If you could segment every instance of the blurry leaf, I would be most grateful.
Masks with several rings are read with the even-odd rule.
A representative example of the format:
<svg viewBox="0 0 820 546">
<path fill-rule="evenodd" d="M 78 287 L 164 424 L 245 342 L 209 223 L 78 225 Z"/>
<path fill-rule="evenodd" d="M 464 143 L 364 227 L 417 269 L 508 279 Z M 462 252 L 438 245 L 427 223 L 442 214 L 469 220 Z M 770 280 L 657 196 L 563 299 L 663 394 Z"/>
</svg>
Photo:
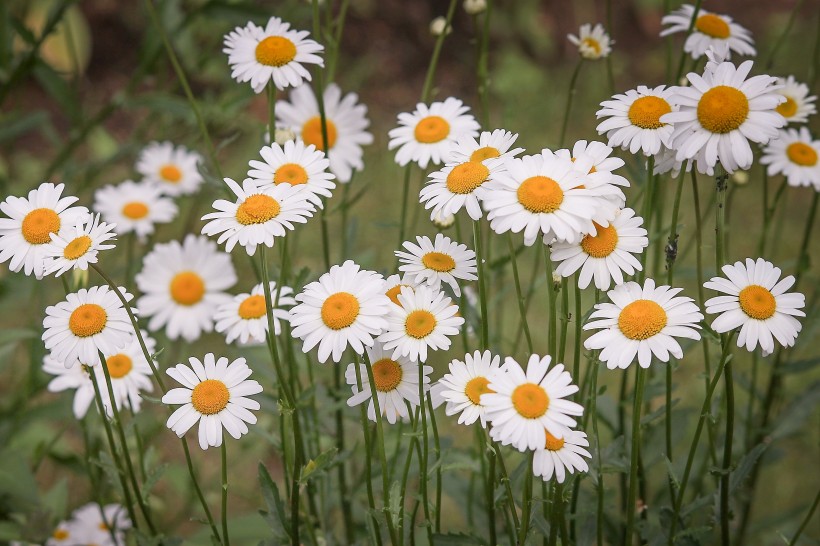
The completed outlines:
<svg viewBox="0 0 820 546">
<path fill-rule="evenodd" d="M 33 74 L 34 76 L 47 92 L 59 105 L 61 110 L 71 118 L 77 124 L 80 120 L 79 101 L 76 95 L 64 78 L 48 65 L 43 62 L 39 62 L 34 65 Z"/>
<path fill-rule="evenodd" d="M 0 142 L 4 142 L 12 140 L 31 130 L 39 127 L 49 121 L 49 116 L 47 112 L 42 110 L 36 110 L 32 112 L 24 115 L 19 115 L 5 116 L 0 124 Z M 5 334 L 4 330 L 0 335 Z"/>
<path fill-rule="evenodd" d="M 401 498 L 400 494 L 401 490 L 401 485 L 399 481 L 394 481 L 390 488 L 390 496 L 389 511 L 393 526 L 398 526 L 400 510 L 400 504 Z M 427 502 L 427 499 L 421 499 L 421 502 Z"/>
<path fill-rule="evenodd" d="M 258 468 L 259 481 L 262 492 L 267 508 L 267 512 L 260 511 L 267 522 L 273 534 L 275 539 L 281 542 L 290 542 L 290 535 L 288 529 L 288 523 L 286 519 L 284 508 L 278 488 L 271 478 L 269 473 L 263 463 L 260 462 Z"/>
<path fill-rule="evenodd" d="M 815 359 L 796 360 L 798 361 L 789 362 L 778 367 L 775 371 L 776 374 L 783 375 L 808 371 L 820 365 L 820 358 L 813 358 Z"/>
<path fill-rule="evenodd" d="M 25 457 L 22 453 L 4 448 L 0 453 L 0 460 L 2 464 L 0 468 L 0 496 L 8 496 L 12 498 L 14 504 L 29 504 L 33 506 L 39 504 L 38 485 L 30 470 Z"/>
<path fill-rule="evenodd" d="M 67 506 L 68 498 L 68 486 L 67 479 L 63 478 L 46 493 L 42 497 L 42 504 L 49 512 L 53 516 L 58 519 L 63 519 L 68 512 Z"/>
<path fill-rule="evenodd" d="M 486 543 L 477 537 L 461 533 L 457 534 L 448 533 L 450 534 L 433 533 L 432 538 L 434 544 L 449 545 L 457 546 L 460 545 L 485 545 Z"/>
<path fill-rule="evenodd" d="M 329 467 L 333 465 L 338 451 L 336 447 L 333 447 L 321 453 L 316 459 L 310 459 L 303 468 L 299 481 L 301 485 L 307 484 L 310 479 L 317 476 L 321 476 Z"/>
<path fill-rule="evenodd" d="M 98 466 L 102 469 L 106 476 L 110 485 L 122 496 L 123 493 L 119 476 L 119 472 L 110 455 L 107 451 L 101 450 L 99 453 L 99 459 L 91 458 L 90 461 Z"/>
<path fill-rule="evenodd" d="M 36 331 L 32 329 L 17 328 L 19 329 L 11 328 L 0 330 L 0 346 L 19 341 L 39 337 L 40 334 Z"/>
<path fill-rule="evenodd" d="M 746 478 L 752 471 L 758 460 L 767 448 L 767 444 L 757 444 L 750 452 L 743 456 L 736 466 L 735 470 L 731 472 L 729 480 L 729 490 L 731 494 Z"/>
<path fill-rule="evenodd" d="M 807 388 L 799 395 L 791 403 L 778 417 L 772 427 L 772 431 L 770 435 L 772 439 L 780 439 L 803 430 L 806 420 L 816 411 L 816 407 L 820 401 L 820 382 L 815 382 Z"/>
<path fill-rule="evenodd" d="M 679 479 L 676 474 L 672 463 L 667 456 L 663 455 L 663 460 L 666 466 L 668 476 L 672 483 L 674 488 L 676 495 L 680 488 L 680 483 Z"/>
<path fill-rule="evenodd" d="M 168 467 L 167 463 L 149 469 L 141 490 L 142 496 L 144 501 L 147 502 L 151 491 L 159 480 L 164 474 Z"/>
<path fill-rule="evenodd" d="M 656 409 L 652 412 L 646 415 L 641 418 L 640 423 L 642 427 L 647 425 L 652 422 L 664 416 L 666 412 L 666 406 L 665 404 L 660 407 Z M 672 402 L 672 409 L 676 406 L 680 399 L 674 399 Z"/>
</svg>

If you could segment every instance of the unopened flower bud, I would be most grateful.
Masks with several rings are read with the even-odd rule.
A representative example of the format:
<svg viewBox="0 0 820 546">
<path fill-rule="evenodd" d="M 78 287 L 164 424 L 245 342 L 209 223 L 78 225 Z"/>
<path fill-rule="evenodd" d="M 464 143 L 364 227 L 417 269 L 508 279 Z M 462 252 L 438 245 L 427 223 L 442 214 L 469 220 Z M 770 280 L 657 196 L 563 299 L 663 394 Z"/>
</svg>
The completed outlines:
<svg viewBox="0 0 820 546">
<path fill-rule="evenodd" d="M 430 31 L 433 36 L 439 36 L 443 34 L 448 34 L 452 31 L 451 27 L 447 25 L 446 18 L 442 16 L 439 16 L 432 20 L 430 24 Z"/>
<path fill-rule="evenodd" d="M 439 212 L 435 212 L 432 216 L 431 221 L 437 228 L 442 230 L 450 227 L 454 224 L 455 220 L 455 216 L 451 214 L 447 215 L 443 215 Z"/>
<path fill-rule="evenodd" d="M 481 13 L 485 11 L 487 7 L 487 3 L 486 0 L 464 0 L 463 7 L 466 13 L 472 15 L 476 15 Z"/>
<path fill-rule="evenodd" d="M 749 176 L 747 171 L 740 171 L 740 170 L 733 173 L 732 178 L 733 182 L 739 185 L 746 185 L 749 181 Z"/>
<path fill-rule="evenodd" d="M 282 146 L 287 142 L 295 140 L 296 136 L 293 130 L 289 128 L 276 128 L 274 134 L 274 142 Z"/>
</svg>

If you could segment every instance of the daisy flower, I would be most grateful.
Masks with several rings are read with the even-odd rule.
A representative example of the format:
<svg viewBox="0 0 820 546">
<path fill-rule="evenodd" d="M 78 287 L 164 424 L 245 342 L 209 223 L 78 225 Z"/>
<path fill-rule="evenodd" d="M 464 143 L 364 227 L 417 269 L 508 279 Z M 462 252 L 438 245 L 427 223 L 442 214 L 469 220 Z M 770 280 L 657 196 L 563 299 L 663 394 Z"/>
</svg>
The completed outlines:
<svg viewBox="0 0 820 546">
<path fill-rule="evenodd" d="M 51 535 L 45 542 L 45 546 L 58 546 L 63 545 L 72 546 L 75 544 L 74 540 L 75 538 L 72 527 L 72 520 L 61 521 L 53 531 Z M 35 544 L 27 542 L 11 541 L 10 546 L 36 546 Z"/>
<path fill-rule="evenodd" d="M 240 83 L 249 82 L 255 93 L 261 93 L 270 81 L 280 90 L 301 85 L 303 81 L 311 81 L 311 74 L 302 64 L 315 64 L 323 68 L 323 60 L 319 55 L 325 48 L 313 40 L 307 38 L 310 32 L 290 30 L 290 25 L 277 17 L 271 17 L 265 27 L 259 27 L 250 21 L 246 27 L 236 27 L 234 31 L 225 36 L 223 52 L 227 54 L 232 71 L 231 77 Z"/>
<path fill-rule="evenodd" d="M 76 361 L 74 366 L 66 367 L 65 362 L 55 359 L 50 355 L 46 355 L 43 360 L 43 371 L 47 374 L 55 377 L 46 385 L 49 392 L 56 393 L 68 390 L 75 390 L 72 407 L 73 413 L 77 419 L 82 419 L 86 414 L 90 405 L 94 399 L 95 395 L 89 374 L 85 366 Z"/>
<path fill-rule="evenodd" d="M 408 420 L 410 416 L 407 405 L 409 403 L 411 409 L 419 406 L 419 364 L 404 357 L 391 357 L 390 351 L 385 351 L 381 343 L 377 342 L 366 349 L 373 375 L 375 389 L 377 393 L 380 411 L 390 424 L 395 424 L 399 419 Z M 359 364 L 358 377 L 355 363 L 350 363 L 345 372 L 346 383 L 351 386 L 353 394 L 347 401 L 348 406 L 353 407 L 368 401 L 367 413 L 369 420 L 376 422 L 375 408 L 372 398 L 372 390 L 367 371 L 367 364 Z M 431 366 L 423 366 L 421 371 L 424 384 L 424 391 L 428 391 L 429 377 L 433 370 Z M 361 389 L 358 385 L 361 380 Z"/>
<path fill-rule="evenodd" d="M 164 196 L 160 187 L 145 183 L 138 183 L 128 180 L 116 185 L 107 185 L 97 190 L 94 195 L 95 199 L 94 210 L 101 214 L 105 221 L 114 225 L 116 233 L 120 235 L 133 232 L 143 241 L 146 237 L 154 232 L 154 224 L 173 222 L 178 210 L 177 206 L 171 198 Z"/>
<path fill-rule="evenodd" d="M 602 349 L 600 356 L 609 369 L 621 368 L 626 369 L 637 357 L 640 367 L 649 368 L 653 355 L 663 362 L 668 362 L 670 354 L 680 360 L 684 352 L 675 338 L 700 339 L 698 322 L 704 318 L 690 297 L 675 297 L 682 289 L 664 285 L 656 287 L 653 279 L 646 279 L 642 288 L 637 282 L 629 282 L 616 286 L 606 293 L 613 303 L 595 304 L 595 310 L 590 317 L 591 321 L 584 325 L 584 330 L 601 329 L 584 342 L 585 348 L 592 350 Z"/>
<path fill-rule="evenodd" d="M 578 140 L 573 146 L 572 150 L 557 150 L 554 154 L 560 157 L 571 160 L 580 171 L 587 169 L 587 175 L 592 175 L 598 173 L 606 173 L 610 175 L 608 183 L 621 187 L 629 187 L 630 183 L 626 178 L 613 172 L 624 166 L 625 162 L 620 158 L 612 155 L 613 149 L 602 142 L 594 141 Z"/>
<path fill-rule="evenodd" d="M 66 367 L 74 366 L 78 362 L 92 366 L 100 363 L 99 352 L 110 355 L 115 354 L 128 345 L 132 338 L 133 334 L 131 321 L 118 296 L 106 286 L 96 286 L 88 289 L 81 289 L 77 292 L 68 294 L 65 300 L 54 306 L 47 307 L 43 325 L 45 330 L 42 336 L 46 348 L 56 360 L 63 362 Z M 134 297 L 123 288 L 118 288 L 126 301 L 130 301 Z"/>
<path fill-rule="evenodd" d="M 89 213 L 87 207 L 71 207 L 79 198 L 71 196 L 61 197 L 65 184 L 55 185 L 44 181 L 37 189 L 30 190 L 27 197 L 8 196 L 0 205 L 0 209 L 9 218 L 0 218 L 0 264 L 9 261 L 10 271 L 17 272 L 23 270 L 26 275 L 34 275 L 38 278 L 42 278 L 46 266 L 44 254 L 45 247 L 51 242 L 51 235 L 75 226 L 84 221 Z"/>
<path fill-rule="evenodd" d="M 384 293 L 384 279 L 380 274 L 366 270 L 361 270 L 360 266 L 349 260 L 340 265 L 335 265 L 316 281 L 310 283 L 294 298 L 300 303 L 291 309 L 292 336 L 303 340 L 303 352 L 307 353 L 318 345 L 318 361 L 324 363 L 331 355 L 334 362 L 339 362 L 349 344 L 357 354 L 363 354 L 365 347 L 373 346 L 374 340 L 387 326 L 386 317 L 390 301 Z"/>
<path fill-rule="evenodd" d="M 481 161 L 469 161 L 461 163 L 449 163 L 444 168 L 430 174 L 428 183 L 420 190 L 420 202 L 425 204 L 425 209 L 431 209 L 431 220 L 436 217 L 454 215 L 464 207 L 472 220 L 479 220 L 482 216 L 482 211 L 480 203 L 484 183 L 490 178 L 492 171 L 498 171 L 503 165 L 503 160 L 499 158 L 492 158 Z"/>
<path fill-rule="evenodd" d="M 429 286 L 439 290 L 443 281 L 452 288 L 456 296 L 460 296 L 461 292 L 457 279 L 469 281 L 477 279 L 477 266 L 475 252 L 469 249 L 463 244 L 458 243 L 439 233 L 432 242 L 427 236 L 416 236 L 418 245 L 406 240 L 402 245 L 408 251 L 394 251 L 402 264 L 398 269 L 404 272 L 418 284 L 425 283 Z"/>
<path fill-rule="evenodd" d="M 473 135 L 465 135 L 459 138 L 451 150 L 447 163 L 464 163 L 470 161 L 482 162 L 488 159 L 514 157 L 523 152 L 524 148 L 512 148 L 519 135 L 502 129 L 496 129 L 491 132 L 487 131 L 481 132 L 477 140 Z"/>
<path fill-rule="evenodd" d="M 302 141 L 288 141 L 282 146 L 274 143 L 270 146 L 264 146 L 260 151 L 263 161 L 251 160 L 249 164 L 251 168 L 248 172 L 248 177 L 254 180 L 259 189 L 265 190 L 281 184 L 289 184 L 307 192 L 307 200 L 319 208 L 323 206 L 321 195 L 330 198 L 336 185 L 333 181 L 334 175 L 327 171 L 329 162 L 324 153 L 318 150 L 311 144 L 306 146 Z"/>
<path fill-rule="evenodd" d="M 115 248 L 115 244 L 104 244 L 108 241 L 115 240 L 116 234 L 112 232 L 116 226 L 99 221 L 99 215 L 89 215 L 84 225 L 80 224 L 64 231 L 60 234 L 51 234 L 52 242 L 44 247 L 44 255 L 46 262 L 44 274 L 54 273 L 58 276 L 71 269 L 87 270 L 89 264 L 97 263 L 97 255 L 99 251 Z"/>
<path fill-rule="evenodd" d="M 236 276 L 230 255 L 219 251 L 214 243 L 206 238 L 188 234 L 181 245 L 178 241 L 158 244 L 144 257 L 142 271 L 135 276 L 136 283 L 143 296 L 136 302 L 142 316 L 149 317 L 148 330 L 155 331 L 164 327 L 167 335 L 172 341 L 181 337 L 189 342 L 195 341 L 204 332 L 213 331 L 214 313 L 220 304 L 230 300 L 230 295 L 224 292 L 236 283 Z"/>
<path fill-rule="evenodd" d="M 342 184 L 350 181 L 354 170 L 360 171 L 364 168 L 362 147 L 373 143 L 373 135 L 367 131 L 370 123 L 367 117 L 367 105 L 359 104 L 357 94 L 349 93 L 343 97 L 339 86 L 331 82 L 326 88 L 323 94 L 328 145 L 329 149 L 327 153 L 330 170 Z M 318 151 L 325 151 L 319 110 L 317 102 L 311 86 L 306 84 L 295 88 L 290 93 L 290 102 L 284 101 L 277 102 L 276 109 L 277 120 L 287 126 L 294 128 L 296 134 L 306 145 L 313 145 Z"/>
<path fill-rule="evenodd" d="M 284 237 L 288 230 L 294 230 L 297 223 L 306 223 L 315 209 L 310 203 L 311 193 L 302 190 L 301 185 L 281 184 L 274 184 L 266 189 L 260 188 L 258 182 L 252 179 L 245 179 L 241 187 L 233 179 L 225 178 L 226 184 L 237 197 L 236 203 L 219 198 L 212 204 L 216 211 L 203 216 L 201 220 L 210 220 L 202 227 L 202 234 L 211 236 L 219 234 L 218 244 L 225 243 L 226 251 L 231 252 L 238 242 L 251 257 L 255 254 L 257 245 L 273 246 L 276 237 Z"/>
<path fill-rule="evenodd" d="M 71 544 L 86 545 L 116 546 L 126 543 L 123 531 L 131 528 L 132 524 L 124 507 L 118 504 L 109 504 L 102 507 L 96 503 L 89 503 L 73 511 L 69 525 L 72 532 Z M 112 531 L 113 529 L 116 542 L 112 542 Z"/>
<path fill-rule="evenodd" d="M 542 358 L 533 353 L 529 358 L 526 373 L 512 357 L 506 357 L 504 364 L 491 375 L 488 387 L 494 392 L 482 394 L 480 400 L 485 408 L 486 419 L 491 425 L 490 436 L 504 445 L 511 445 L 520 451 L 542 449 L 546 445 L 548 432 L 557 437 L 564 437 L 577 422 L 571 416 L 582 416 L 584 407 L 565 398 L 580 390 L 573 383 L 569 372 L 565 371 L 563 363 L 550 367 L 552 358 L 547 355 Z"/>
<path fill-rule="evenodd" d="M 722 270 L 726 277 L 715 277 L 704 283 L 705 287 L 728 295 L 717 296 L 706 301 L 706 313 L 719 315 L 710 326 L 718 333 L 725 333 L 740 327 L 737 345 L 752 352 L 759 344 L 765 356 L 774 351 L 774 340 L 784 347 L 792 347 L 802 327 L 796 317 L 804 317 L 805 296 L 801 293 L 786 291 L 796 283 L 793 275 L 780 279 L 781 270 L 762 258 L 755 260 L 747 258 L 745 264 L 739 261 L 732 265 L 723 265 Z"/>
<path fill-rule="evenodd" d="M 399 126 L 389 131 L 390 140 L 388 146 L 389 151 L 399 147 L 395 160 L 401 167 L 412 161 L 418 163 L 423 170 L 432 161 L 432 165 L 438 165 L 446 161 L 455 143 L 463 136 L 478 136 L 480 126 L 472 115 L 467 113 L 470 109 L 458 99 L 450 97 L 443 102 L 435 102 L 428 106 L 420 102 L 413 113 L 401 113 L 398 117 Z"/>
<path fill-rule="evenodd" d="M 202 160 L 202 156 L 182 146 L 175 147 L 172 142 L 152 142 L 141 151 L 136 163 L 136 169 L 143 177 L 144 182 L 157 185 L 163 194 L 170 196 L 177 196 L 195 193 L 204 180 L 198 169 L 198 165 Z"/>
<path fill-rule="evenodd" d="M 458 313 L 458 307 L 442 292 L 423 285 L 413 289 L 404 286 L 398 296 L 401 306 L 390 305 L 386 329 L 379 337 L 379 341 L 384 342 L 384 350 L 393 350 L 393 358 L 406 357 L 413 361 L 426 362 L 428 354 L 428 346 L 432 350 L 448 350 L 452 341 L 447 337 L 457 335 L 460 327 L 465 321 Z"/>
<path fill-rule="evenodd" d="M 591 454 L 585 449 L 589 444 L 586 433 L 572 429 L 561 437 L 556 437 L 546 431 L 546 443 L 542 448 L 535 451 L 533 461 L 533 472 L 535 476 L 540 476 L 545 481 L 550 481 L 554 475 L 557 483 L 564 483 L 567 473 L 572 474 L 576 471 L 581 472 L 588 472 L 588 465 L 584 458 L 591 458 Z"/>
<path fill-rule="evenodd" d="M 763 74 L 746 79 L 754 64 L 748 60 L 738 67 L 728 62 L 721 63 L 712 70 L 706 70 L 702 76 L 690 72 L 687 77 L 692 87 L 676 87 L 671 101 L 679 105 L 679 110 L 663 115 L 660 121 L 674 124 L 671 147 L 677 150 L 676 160 L 680 161 L 695 158 L 701 171 L 705 167 L 713 167 L 719 161 L 729 174 L 739 169 L 744 170 L 752 166 L 753 154 L 748 140 L 764 145 L 778 134 L 777 129 L 785 125 L 785 120 L 774 108 L 785 99 L 776 92 L 775 78 Z"/>
<path fill-rule="evenodd" d="M 485 408 L 481 401 L 481 395 L 494 392 L 489 388 L 490 376 L 498 370 L 500 362 L 500 356 L 494 355 L 488 350 L 483 352 L 477 351 L 465 355 L 464 360 L 454 359 L 449 363 L 449 372 L 440 379 L 438 385 L 442 386 L 438 390 L 442 399 L 447 402 L 446 411 L 447 415 L 459 414 L 458 424 L 470 425 L 479 419 L 482 426 L 486 426 Z"/>
<path fill-rule="evenodd" d="M 385 282 L 383 287 L 385 295 L 396 305 L 401 305 L 398 299 L 398 295 L 400 294 L 402 287 L 407 287 L 414 290 L 419 284 L 412 275 L 405 273 L 400 275 L 398 274 L 391 275 L 385 279 Z"/>
<path fill-rule="evenodd" d="M 797 82 L 793 76 L 789 76 L 786 78 L 778 78 L 776 83 L 782 87 L 777 91 L 787 99 L 776 107 L 776 111 L 782 115 L 788 123 L 806 123 L 809 116 L 816 113 L 816 105 L 812 103 L 817 100 L 817 96 L 809 96 L 809 88 L 806 84 Z"/>
<path fill-rule="evenodd" d="M 779 138 L 772 140 L 764 149 L 760 163 L 767 166 L 768 175 L 783 174 L 791 186 L 813 186 L 816 191 L 820 191 L 820 165 L 817 160 L 820 155 L 820 140 L 814 140 L 806 126 L 799 129 L 789 129 L 781 130 Z"/>
<path fill-rule="evenodd" d="M 594 28 L 589 24 L 584 24 L 580 27 L 578 36 L 570 34 L 568 36 L 569 41 L 578 47 L 579 53 L 584 59 L 595 60 L 606 57 L 612 52 L 611 45 L 613 43 L 601 24 L 596 24 Z"/>
<path fill-rule="evenodd" d="M 611 283 L 622 284 L 624 280 L 623 274 L 632 275 L 643 267 L 633 254 L 640 254 L 648 245 L 647 230 L 642 227 L 643 219 L 635 214 L 632 209 L 627 208 L 620 211 L 613 221 L 606 227 L 595 224 L 596 235 L 585 235 L 579 243 L 569 243 L 557 242 L 552 244 L 551 260 L 558 263 L 555 271 L 559 276 L 568 277 L 580 270 L 578 284 L 579 288 L 587 288 L 594 277 L 596 289 L 608 290 Z"/>
<path fill-rule="evenodd" d="M 607 118 L 598 125 L 596 129 L 599 134 L 606 134 L 609 146 L 622 148 L 635 155 L 639 150 L 646 156 L 658 154 L 662 144 L 668 146 L 673 128 L 671 124 L 661 122 L 660 117 L 674 110 L 674 105 L 670 102 L 674 89 L 661 85 L 652 89 L 645 86 L 640 86 L 623 94 L 616 94 L 611 99 L 601 103 L 602 109 L 595 113 L 598 119 Z"/>
<path fill-rule="evenodd" d="M 198 436 L 200 447 L 205 451 L 210 446 L 217 447 L 223 444 L 223 428 L 236 440 L 248 432 L 247 424 L 256 424 L 257 418 L 250 410 L 260 410 L 260 404 L 255 400 L 247 397 L 263 392 L 262 386 L 256 381 L 248 379 L 252 372 L 243 357 L 230 362 L 226 356 L 216 359 L 213 353 L 207 353 L 201 361 L 193 356 L 189 358 L 190 366 L 180 363 L 166 370 L 167 374 L 184 387 L 169 390 L 161 399 L 165 405 L 183 405 L 174 411 L 165 424 L 180 437 L 199 421 Z"/>
<path fill-rule="evenodd" d="M 268 331 L 267 310 L 264 292 L 264 285 L 261 283 L 253 287 L 251 293 L 245 293 L 234 296 L 232 300 L 219 305 L 214 316 L 216 332 L 225 334 L 228 345 L 237 339 L 242 344 L 250 342 L 264 343 Z M 285 308 L 296 304 L 296 300 L 292 296 L 293 290 L 286 286 L 279 290 L 275 282 L 271 281 L 269 285 L 272 299 L 272 311 L 274 327 L 274 335 L 279 336 L 282 330 L 280 320 L 289 320 L 290 314 Z"/>
<path fill-rule="evenodd" d="M 756 54 L 750 32 L 736 23 L 729 16 L 709 12 L 701 8 L 697 13 L 697 18 L 691 32 L 684 43 L 684 51 L 692 55 L 693 59 L 698 59 L 712 47 L 719 49 L 726 46 L 731 50 L 741 55 L 752 56 Z M 670 25 L 659 33 L 661 37 L 676 33 L 688 31 L 696 9 L 692 5 L 684 4 L 677 10 L 663 17 L 661 21 L 662 25 Z"/>
</svg>

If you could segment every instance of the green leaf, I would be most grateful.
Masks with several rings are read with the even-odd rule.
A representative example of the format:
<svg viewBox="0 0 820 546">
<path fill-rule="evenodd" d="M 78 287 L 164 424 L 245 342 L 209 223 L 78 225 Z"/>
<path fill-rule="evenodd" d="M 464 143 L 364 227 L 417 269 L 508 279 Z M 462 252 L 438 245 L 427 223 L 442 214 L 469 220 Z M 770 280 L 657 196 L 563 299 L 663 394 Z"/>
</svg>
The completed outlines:
<svg viewBox="0 0 820 546">
<path fill-rule="evenodd" d="M 388 509 L 393 526 L 398 526 L 400 507 L 401 496 L 400 498 L 401 485 L 398 481 L 394 481 L 390 488 L 390 501 Z M 427 499 L 421 499 L 421 502 L 427 502 Z"/>
<path fill-rule="evenodd" d="M 306 485 L 310 479 L 323 474 L 327 469 L 333 465 L 338 451 L 336 447 L 332 447 L 319 455 L 316 459 L 312 459 L 307 462 L 303 468 L 299 481 L 301 485 Z"/>
<path fill-rule="evenodd" d="M 267 512 L 261 510 L 260 513 L 265 519 L 274 535 L 274 538 L 284 543 L 290 541 L 290 535 L 288 529 L 288 524 L 280 494 L 277 486 L 271 478 L 269 473 L 263 463 L 259 462 L 258 471 L 259 481 L 262 492 L 267 508 Z"/>
<path fill-rule="evenodd" d="M 456 534 L 452 533 L 445 534 L 437 533 L 432 534 L 432 541 L 434 544 L 459 546 L 462 545 L 485 545 L 487 543 L 475 536 L 460 533 Z"/>
<path fill-rule="evenodd" d="M 26 505 L 35 506 L 39 504 L 38 484 L 30 470 L 25 457 L 22 453 L 5 448 L 0 454 L 1 465 L 0 466 L 0 497 L 5 496 L 10 497 L 17 509 L 22 508 Z"/>
<path fill-rule="evenodd" d="M 764 451 L 768 448 L 768 444 L 759 444 L 741 458 L 734 471 L 731 472 L 729 480 L 729 490 L 731 494 L 746 478 L 751 473 Z"/>
<path fill-rule="evenodd" d="M 148 498 L 153 487 L 158 483 L 159 479 L 163 476 L 169 465 L 166 462 L 149 470 L 141 490 L 143 501 L 148 502 Z"/>
</svg>

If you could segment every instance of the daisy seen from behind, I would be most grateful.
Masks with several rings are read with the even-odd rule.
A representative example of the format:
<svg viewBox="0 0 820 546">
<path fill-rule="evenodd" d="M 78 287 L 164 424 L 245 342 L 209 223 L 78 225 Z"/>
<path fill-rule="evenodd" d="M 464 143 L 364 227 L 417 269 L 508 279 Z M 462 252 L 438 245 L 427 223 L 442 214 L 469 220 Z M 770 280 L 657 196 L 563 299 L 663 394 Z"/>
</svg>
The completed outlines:
<svg viewBox="0 0 820 546">
<path fill-rule="evenodd" d="M 820 141 L 813 138 L 807 127 L 803 126 L 798 129 L 789 128 L 781 131 L 779 138 L 770 141 L 764 149 L 760 163 L 767 166 L 767 172 L 770 176 L 780 174 L 784 176 L 790 186 L 811 186 L 816 191 L 820 191 L 820 164 L 818 160 L 820 156 Z"/>
<path fill-rule="evenodd" d="M 265 146 L 259 151 L 263 161 L 251 160 L 248 165 L 252 168 L 248 172 L 248 177 L 255 181 L 259 189 L 266 190 L 281 184 L 289 184 L 307 192 L 307 200 L 318 208 L 323 208 L 322 197 L 330 197 L 336 185 L 333 181 L 334 175 L 328 172 L 329 161 L 323 152 L 315 148 L 312 144 L 308 145 L 300 141 L 288 141 L 282 146 L 275 143 L 270 146 Z"/>
<path fill-rule="evenodd" d="M 155 224 L 170 223 L 176 216 L 179 209 L 171 198 L 163 196 L 163 192 L 158 186 L 145 183 L 138 183 L 128 180 L 116 185 L 108 185 L 98 189 L 94 194 L 95 202 L 93 207 L 96 212 L 100 213 L 105 221 L 115 226 L 115 232 L 120 235 L 133 232 L 144 242 L 145 237 L 155 232 Z"/>
<path fill-rule="evenodd" d="M 596 60 L 607 57 L 612 51 L 611 47 L 612 41 L 602 25 L 598 23 L 593 28 L 591 24 L 584 24 L 580 27 L 578 36 L 571 34 L 567 36 L 570 42 L 577 46 L 580 54 L 582 58 L 590 60 Z"/>
<path fill-rule="evenodd" d="M 591 454 L 585 448 L 589 447 L 586 433 L 576 430 L 570 430 L 561 437 L 556 437 L 547 430 L 545 445 L 535 451 L 533 459 L 533 472 L 535 476 L 539 476 L 545 481 L 550 481 L 554 476 L 557 483 L 563 483 L 568 475 L 577 472 L 587 472 L 589 468 L 584 458 L 591 458 Z"/>
<path fill-rule="evenodd" d="M 684 51 L 696 59 L 701 58 L 712 46 L 717 49 L 727 46 L 729 50 L 745 56 L 752 56 L 756 54 L 750 32 L 739 24 L 735 23 L 730 16 L 709 12 L 701 8 L 697 12 L 697 17 L 691 31 L 684 44 Z M 695 13 L 695 7 L 685 3 L 677 10 L 664 16 L 661 21 L 661 25 L 670 25 L 660 32 L 661 37 L 681 32 L 687 33 Z"/>
<path fill-rule="evenodd" d="M 784 96 L 786 100 L 777 106 L 776 110 L 786 119 L 787 123 L 806 123 L 809 116 L 816 113 L 816 105 L 812 104 L 817 100 L 817 96 L 809 96 L 810 91 L 808 85 L 796 81 L 794 77 L 790 75 L 786 78 L 778 78 L 777 82 L 781 87 L 777 92 Z"/>
<path fill-rule="evenodd" d="M 242 344 L 250 342 L 255 343 L 261 343 L 265 342 L 268 326 L 264 289 L 264 285 L 260 283 L 253 287 L 250 293 L 245 293 L 234 296 L 231 300 L 219 305 L 214 316 L 216 332 L 224 334 L 228 344 L 237 341 Z M 271 281 L 269 285 L 272 300 L 271 305 L 275 336 L 280 336 L 282 329 L 280 320 L 290 320 L 290 314 L 286 308 L 295 305 L 296 301 L 293 297 L 293 290 L 286 286 L 279 290 L 276 283 Z"/>
<path fill-rule="evenodd" d="M 447 415 L 459 414 L 458 424 L 470 425 L 479 419 L 481 426 L 486 426 L 485 408 L 481 401 L 481 395 L 494 392 L 489 388 L 490 378 L 498 369 L 500 365 L 500 356 L 493 354 L 488 350 L 483 352 L 477 351 L 465 355 L 464 360 L 454 359 L 449 363 L 449 372 L 438 381 L 439 388 L 437 390 L 442 399 L 447 402 L 445 411 Z"/>
<path fill-rule="evenodd" d="M 458 279 L 469 281 L 476 280 L 477 265 L 475 252 L 468 249 L 466 245 L 458 243 L 439 233 L 432 242 L 427 236 L 417 236 L 417 244 L 406 240 L 403 244 L 406 251 L 394 251 L 402 265 L 398 268 L 418 284 L 423 284 L 438 290 L 443 282 L 450 286 L 456 296 L 460 296 L 461 290 L 458 283 Z"/>
<path fill-rule="evenodd" d="M 141 151 L 136 163 L 136 169 L 143 177 L 143 181 L 157 186 L 164 195 L 173 196 L 188 195 L 196 192 L 203 182 L 203 178 L 198 169 L 198 164 L 202 162 L 202 156 L 196 152 L 191 151 L 183 146 L 175 146 L 172 142 L 152 142 Z"/>
<path fill-rule="evenodd" d="M 602 108 L 595 113 L 598 119 L 607 118 L 598 125 L 596 129 L 599 134 L 606 134 L 609 146 L 621 148 L 635 154 L 640 150 L 645 156 L 656 155 L 660 150 L 662 144 L 668 147 L 673 129 L 672 125 L 660 121 L 661 116 L 673 111 L 675 106 L 670 102 L 674 90 L 661 85 L 653 89 L 643 85 L 622 94 L 616 94 L 612 98 L 601 103 Z"/>
<path fill-rule="evenodd" d="M 106 244 L 106 242 L 116 240 L 116 234 L 112 232 L 117 226 L 100 221 L 100 216 L 90 214 L 85 222 L 63 231 L 62 234 L 52 234 L 51 243 L 45 246 L 44 251 L 46 262 L 44 273 L 49 274 L 53 273 L 58 276 L 72 269 L 87 270 L 89 265 L 97 263 L 97 255 L 100 251 L 114 248 L 115 244 Z"/>
</svg>

